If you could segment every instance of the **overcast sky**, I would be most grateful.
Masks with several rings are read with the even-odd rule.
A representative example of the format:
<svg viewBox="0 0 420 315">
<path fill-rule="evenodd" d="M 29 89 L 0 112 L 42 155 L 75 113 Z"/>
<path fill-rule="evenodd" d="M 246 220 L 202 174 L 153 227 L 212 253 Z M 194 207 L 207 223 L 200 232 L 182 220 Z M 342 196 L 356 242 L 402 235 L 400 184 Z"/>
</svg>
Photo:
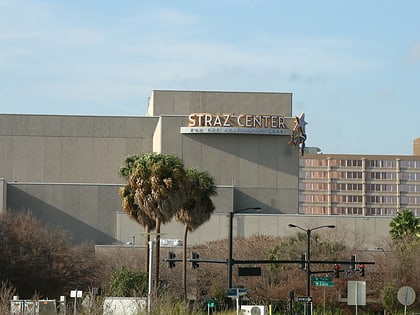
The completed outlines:
<svg viewBox="0 0 420 315">
<path fill-rule="evenodd" d="M 122 1 L 94 0 L 0 0 L 0 113 L 14 113 L 141 116 L 146 114 L 148 98 L 154 89 L 288 92 L 293 93 L 293 115 L 306 114 L 307 145 L 320 147 L 324 153 L 382 154 L 412 155 L 413 139 L 420 136 L 420 0 L 392 1 L 388 0 L 318 1 L 245 0 L 157 1 L 126 0 Z"/>
</svg>

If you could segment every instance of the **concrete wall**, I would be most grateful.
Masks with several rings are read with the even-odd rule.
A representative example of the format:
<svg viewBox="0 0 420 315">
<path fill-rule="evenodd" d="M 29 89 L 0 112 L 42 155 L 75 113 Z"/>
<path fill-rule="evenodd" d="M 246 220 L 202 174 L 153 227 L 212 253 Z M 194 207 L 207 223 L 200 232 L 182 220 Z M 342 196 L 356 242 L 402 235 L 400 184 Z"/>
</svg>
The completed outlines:
<svg viewBox="0 0 420 315">
<path fill-rule="evenodd" d="M 7 182 L 2 178 L 0 178 L 0 213 L 1 213 L 7 209 Z"/>
<path fill-rule="evenodd" d="M 347 216 L 312 216 L 280 214 L 273 215 L 249 214 L 235 214 L 233 224 L 233 233 L 234 237 L 248 237 L 255 235 L 290 236 L 302 231 L 298 229 L 287 227 L 291 223 L 297 225 L 305 229 L 310 229 L 318 226 L 336 224 L 336 229 L 320 229 L 312 232 L 315 234 L 323 234 L 328 236 L 332 240 L 346 244 L 350 247 L 362 250 L 367 250 L 382 247 L 389 242 L 389 224 L 392 218 L 388 217 L 371 217 Z M 196 231 L 188 233 L 188 244 L 192 245 L 216 240 L 227 239 L 229 231 L 229 218 L 227 214 L 219 213 L 215 213 L 207 223 L 200 227 Z M 120 236 L 123 242 L 130 242 L 134 235 L 137 245 L 144 245 L 144 240 L 143 229 L 124 214 L 118 214 L 120 228 L 124 227 L 123 232 Z M 178 222 L 174 221 L 170 223 L 162 226 L 162 238 L 167 239 L 183 239 L 183 226 Z"/>
<path fill-rule="evenodd" d="M 152 150 L 152 136 L 158 117 L 105 117 L 83 116 L 54 116 L 32 115 L 0 115 L 0 156 L 2 163 L 0 163 L 0 176 L 10 182 L 19 181 L 41 182 L 112 183 L 122 182 L 118 174 L 118 170 L 123 160 L 127 155 Z"/>
<path fill-rule="evenodd" d="M 8 201 L 7 208 L 23 211 L 30 211 L 44 223 L 53 226 L 60 226 L 73 233 L 75 243 L 79 243 L 85 241 L 91 241 L 97 244 L 112 244 L 120 242 L 115 238 L 116 232 L 116 213 L 121 207 L 121 202 L 118 196 L 119 185 L 81 184 L 49 184 L 27 183 L 12 183 L 7 186 Z"/>
</svg>

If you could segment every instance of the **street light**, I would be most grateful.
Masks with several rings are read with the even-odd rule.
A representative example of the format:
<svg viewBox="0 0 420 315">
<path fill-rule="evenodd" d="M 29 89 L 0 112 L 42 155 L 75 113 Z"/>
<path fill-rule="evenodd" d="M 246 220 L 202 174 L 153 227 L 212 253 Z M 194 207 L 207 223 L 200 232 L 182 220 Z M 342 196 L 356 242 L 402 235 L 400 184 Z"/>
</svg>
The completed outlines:
<svg viewBox="0 0 420 315">
<path fill-rule="evenodd" d="M 229 214 L 229 237 L 228 242 L 229 240 L 228 255 L 228 259 L 227 263 L 228 267 L 228 289 L 232 288 L 232 269 L 234 264 L 233 253 L 233 220 L 234 214 L 242 212 L 248 210 L 261 210 L 261 208 L 259 207 L 248 207 L 243 209 L 230 211 Z"/>
<path fill-rule="evenodd" d="M 288 224 L 288 226 L 292 228 L 296 228 L 306 232 L 307 237 L 306 258 L 306 295 L 309 299 L 310 297 L 310 288 L 311 290 L 310 281 L 311 272 L 310 265 L 311 265 L 310 260 L 310 242 L 311 232 L 314 230 L 324 228 L 335 228 L 335 225 L 324 225 L 309 229 L 305 229 L 301 227 L 294 224 Z M 306 315 L 311 315 L 311 302 L 308 302 L 306 306 Z"/>
</svg>

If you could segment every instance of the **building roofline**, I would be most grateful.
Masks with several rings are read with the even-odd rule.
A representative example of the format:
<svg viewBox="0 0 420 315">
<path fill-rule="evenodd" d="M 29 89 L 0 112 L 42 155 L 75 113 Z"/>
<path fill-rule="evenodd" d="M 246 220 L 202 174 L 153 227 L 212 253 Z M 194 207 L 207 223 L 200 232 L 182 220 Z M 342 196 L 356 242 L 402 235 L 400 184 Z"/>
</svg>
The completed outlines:
<svg viewBox="0 0 420 315">
<path fill-rule="evenodd" d="M 306 154 L 302 157 L 299 158 L 304 159 L 329 159 L 327 158 L 336 159 L 357 159 L 380 160 L 388 160 L 392 159 L 393 160 L 397 159 L 406 160 L 420 160 L 420 156 L 418 155 L 378 155 L 372 154 L 374 155 L 366 154 L 327 154 L 323 153 L 321 154 Z"/>
</svg>

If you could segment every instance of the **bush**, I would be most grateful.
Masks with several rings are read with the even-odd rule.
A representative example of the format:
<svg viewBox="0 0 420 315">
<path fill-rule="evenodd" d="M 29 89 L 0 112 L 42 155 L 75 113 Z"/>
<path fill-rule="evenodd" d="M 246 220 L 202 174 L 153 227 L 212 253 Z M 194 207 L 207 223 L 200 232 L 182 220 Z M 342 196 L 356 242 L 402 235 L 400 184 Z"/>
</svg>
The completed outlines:
<svg viewBox="0 0 420 315">
<path fill-rule="evenodd" d="M 20 298 L 31 298 L 35 293 L 41 297 L 56 297 L 62 295 L 68 295 L 70 290 L 79 289 L 86 289 L 90 286 L 94 286 L 97 281 L 97 277 L 101 274 L 99 266 L 102 265 L 96 260 L 93 246 L 84 245 L 74 246 L 70 243 L 72 237 L 61 230 L 44 227 L 30 212 L 20 212 L 8 211 L 0 215 L 0 240 L 2 245 L 0 249 L 0 281 L 7 282 L 15 288 Z"/>
<path fill-rule="evenodd" d="M 117 297 L 124 297 L 145 296 L 147 293 L 147 286 L 148 282 L 147 275 L 142 272 L 135 272 L 130 270 L 126 267 L 122 266 L 120 270 L 117 270 L 112 273 L 110 279 L 110 290 L 109 295 Z"/>
</svg>

